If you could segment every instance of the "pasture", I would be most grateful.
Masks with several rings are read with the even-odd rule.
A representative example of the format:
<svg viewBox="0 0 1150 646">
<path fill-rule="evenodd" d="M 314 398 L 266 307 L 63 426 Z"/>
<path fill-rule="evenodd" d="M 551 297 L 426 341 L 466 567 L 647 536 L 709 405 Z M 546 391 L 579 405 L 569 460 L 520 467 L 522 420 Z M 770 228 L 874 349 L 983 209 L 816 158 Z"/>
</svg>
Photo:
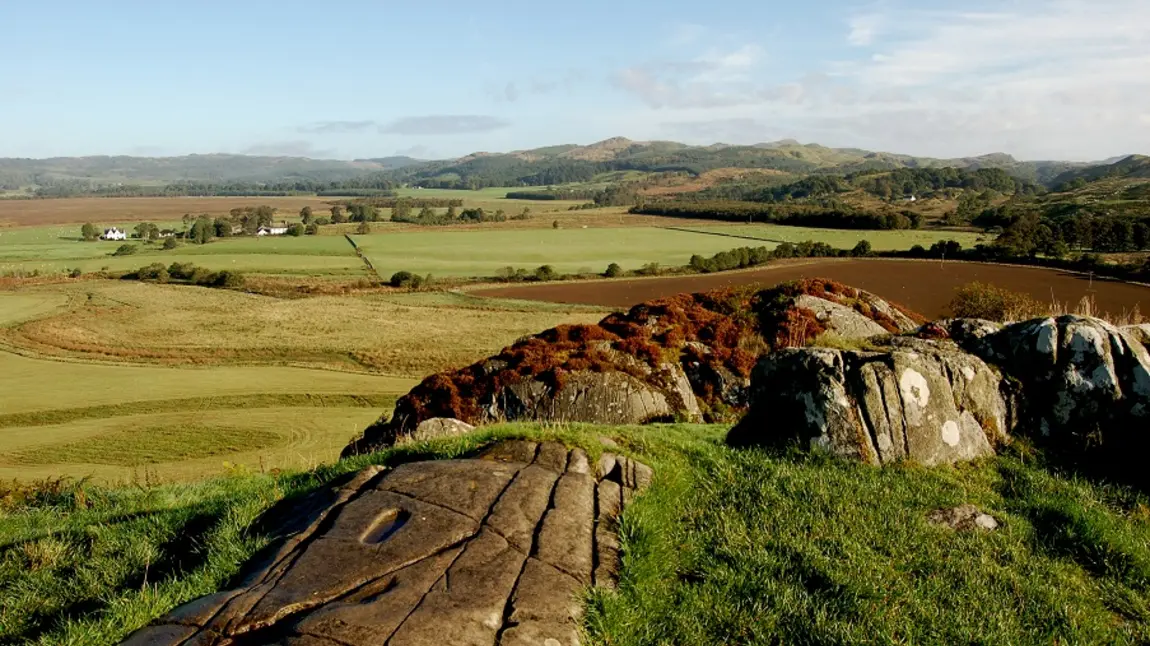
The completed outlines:
<svg viewBox="0 0 1150 646">
<path fill-rule="evenodd" d="M 232 237 L 219 239 L 204 245 L 182 243 L 177 249 L 164 250 L 159 243 L 100 241 L 85 242 L 79 239 L 79 226 L 57 226 L 0 230 L 0 273 L 17 272 L 63 273 L 75 268 L 87 273 L 99 271 L 128 271 L 153 263 L 191 262 L 214 271 L 229 269 L 247 273 L 317 277 L 326 276 L 356 277 L 369 276 L 370 272 L 344 237 L 339 235 L 321 236 Z M 123 244 L 136 245 L 137 253 L 125 256 L 111 255 Z M 181 227 L 180 223 L 157 223 L 163 226 Z M 117 223 L 130 229 L 129 224 Z"/>
<path fill-rule="evenodd" d="M 463 365 L 495 352 L 522 336 L 565 322 L 593 322 L 604 316 L 604 308 L 488 299 L 453 293 L 385 293 L 284 300 L 260 295 L 185 286 L 116 281 L 79 281 L 29 287 L 0 296 L 0 479 L 91 475 L 102 481 L 191 479 L 234 469 L 305 468 L 334 459 L 341 448 L 427 373 Z"/>
<path fill-rule="evenodd" d="M 281 215 L 294 220 L 303 207 L 308 206 L 318 212 L 327 210 L 338 198 L 307 196 L 285 197 L 131 197 L 127 198 L 99 197 L 44 199 L 0 199 L 0 225 L 21 226 L 94 223 L 98 224 L 179 221 L 184 214 L 196 215 L 205 213 L 214 217 L 227 215 L 230 209 L 266 205 L 276 208 Z"/>
<path fill-rule="evenodd" d="M 825 243 L 840 249 L 850 249 L 863 240 L 869 241 L 875 251 L 907 250 L 918 244 L 926 248 L 940 241 L 955 240 L 965 248 L 970 248 L 981 242 L 990 243 L 994 237 L 971 232 L 930 229 L 924 230 L 841 230 L 768 224 L 747 224 L 743 225 L 732 225 L 684 226 L 687 230 L 747 238 L 746 243 L 740 242 L 733 246 L 759 246 L 758 241 L 776 244 L 785 242 L 796 243 L 812 240 Z"/>
<path fill-rule="evenodd" d="M 462 231 L 447 229 L 378 233 L 355 237 L 356 242 L 382 277 L 401 270 L 447 277 L 491 277 L 507 266 L 531 270 L 547 263 L 560 273 L 600 273 L 613 261 L 626 270 L 634 270 L 650 263 L 672 266 L 684 266 L 695 253 L 706 256 L 741 246 L 764 246 L 772 248 L 783 242 L 821 241 L 837 248 L 852 248 L 859 240 L 868 239 L 876 250 L 909 249 L 917 243 L 927 247 L 940 240 L 955 239 L 969 247 L 979 238 L 976 234 L 945 231 L 849 231 L 768 225 L 719 225 L 666 228 L 679 223 L 664 217 L 658 226 L 637 226 L 620 228 L 496 229 Z"/>
</svg>

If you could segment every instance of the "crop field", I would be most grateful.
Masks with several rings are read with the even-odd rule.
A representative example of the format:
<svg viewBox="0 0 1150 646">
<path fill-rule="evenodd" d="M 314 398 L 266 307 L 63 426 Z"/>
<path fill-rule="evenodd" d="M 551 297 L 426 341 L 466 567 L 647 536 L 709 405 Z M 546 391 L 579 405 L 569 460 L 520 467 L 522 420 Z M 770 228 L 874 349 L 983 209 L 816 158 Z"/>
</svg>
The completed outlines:
<svg viewBox="0 0 1150 646">
<path fill-rule="evenodd" d="M 1026 294 L 1043 303 L 1054 303 L 1063 309 L 1073 309 L 1083 297 L 1094 300 L 1097 312 L 1121 315 L 1137 308 L 1142 312 L 1150 311 L 1150 287 L 1116 281 L 1092 279 L 1087 276 L 1053 269 L 976 263 L 879 259 L 807 259 L 777 263 L 760 269 L 700 275 L 618 280 L 536 284 L 489 288 L 473 291 L 475 295 L 498 298 L 531 299 L 557 303 L 586 304 L 620 307 L 685 292 L 696 292 L 745 285 L 768 286 L 795 279 L 819 277 L 831 279 L 867 290 L 904 305 L 930 318 L 947 316 L 946 308 L 957 288 L 976 281 L 994 284 L 1009 290 Z"/>
</svg>

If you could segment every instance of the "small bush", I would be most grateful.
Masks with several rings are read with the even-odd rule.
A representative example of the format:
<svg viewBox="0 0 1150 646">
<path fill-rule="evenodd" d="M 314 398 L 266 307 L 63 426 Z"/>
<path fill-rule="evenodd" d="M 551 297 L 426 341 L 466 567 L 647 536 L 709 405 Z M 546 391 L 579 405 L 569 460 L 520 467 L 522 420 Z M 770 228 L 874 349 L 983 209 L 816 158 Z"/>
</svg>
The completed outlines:
<svg viewBox="0 0 1150 646">
<path fill-rule="evenodd" d="M 179 243 L 175 237 L 167 237 L 164 242 L 162 246 L 162 250 L 171 250 L 177 248 L 179 245 Z"/>
<path fill-rule="evenodd" d="M 131 244 L 123 244 L 117 248 L 115 252 L 112 253 L 113 256 L 126 256 L 135 254 L 138 250 L 138 246 Z"/>
<path fill-rule="evenodd" d="M 389 284 L 393 287 L 399 288 L 408 286 L 417 277 L 410 272 L 406 271 L 400 271 L 393 274 L 390 279 Z"/>
<path fill-rule="evenodd" d="M 299 237 L 305 234 L 306 228 L 304 224 L 298 223 L 294 223 L 289 227 L 287 231 L 287 235 L 295 237 Z"/>
<path fill-rule="evenodd" d="M 977 318 L 1001 322 L 1018 320 L 1044 315 L 1047 309 L 1040 303 L 1027 295 L 1015 292 L 990 284 L 975 282 L 959 288 L 948 306 L 949 313 L 956 318 Z"/>
<path fill-rule="evenodd" d="M 82 275 L 82 270 L 78 268 L 73 268 L 69 274 L 71 278 L 80 278 Z"/>
<path fill-rule="evenodd" d="M 851 251 L 850 255 L 857 257 L 864 257 L 872 255 L 872 244 L 866 239 L 859 241 Z"/>
<path fill-rule="evenodd" d="M 245 278 L 240 272 L 224 270 L 211 275 L 208 281 L 208 286 L 229 289 L 237 289 L 242 287 L 245 283 Z"/>
<path fill-rule="evenodd" d="M 535 270 L 534 275 L 535 279 L 539 281 L 551 281 L 559 279 L 559 275 L 551 265 L 542 265 Z"/>
<path fill-rule="evenodd" d="M 615 263 L 610 263 L 604 272 L 604 276 L 608 278 L 613 278 L 621 276 L 623 274 L 623 270 L 619 264 Z"/>
</svg>

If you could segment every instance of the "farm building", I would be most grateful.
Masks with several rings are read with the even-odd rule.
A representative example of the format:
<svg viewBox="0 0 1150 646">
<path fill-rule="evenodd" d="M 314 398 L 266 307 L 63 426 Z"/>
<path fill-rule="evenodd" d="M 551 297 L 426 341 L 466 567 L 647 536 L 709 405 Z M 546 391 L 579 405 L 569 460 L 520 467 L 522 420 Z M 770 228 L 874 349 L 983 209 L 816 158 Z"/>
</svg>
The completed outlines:
<svg viewBox="0 0 1150 646">
<path fill-rule="evenodd" d="M 278 235 L 285 235 L 288 230 L 288 225 L 286 222 L 281 224 L 275 224 L 268 226 L 260 226 L 256 233 L 257 236 Z"/>
<path fill-rule="evenodd" d="M 105 230 L 101 237 L 104 240 L 117 240 L 121 241 L 127 239 L 127 233 L 123 230 L 114 227 Z"/>
</svg>

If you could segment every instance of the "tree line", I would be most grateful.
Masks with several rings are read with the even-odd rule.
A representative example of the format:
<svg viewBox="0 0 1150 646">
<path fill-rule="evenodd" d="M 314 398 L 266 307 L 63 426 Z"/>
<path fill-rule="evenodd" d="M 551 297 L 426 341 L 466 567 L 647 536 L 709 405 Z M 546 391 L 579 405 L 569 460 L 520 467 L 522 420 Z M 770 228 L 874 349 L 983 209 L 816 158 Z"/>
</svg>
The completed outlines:
<svg viewBox="0 0 1150 646">
<path fill-rule="evenodd" d="M 808 205 L 785 205 L 769 203 L 726 201 L 661 201 L 637 206 L 630 209 L 630 213 L 671 217 L 746 222 L 756 222 L 825 228 L 886 230 L 917 229 L 923 225 L 923 216 L 911 211 L 897 211 L 890 209 L 874 212 L 861 210 L 846 204 Z"/>
</svg>

